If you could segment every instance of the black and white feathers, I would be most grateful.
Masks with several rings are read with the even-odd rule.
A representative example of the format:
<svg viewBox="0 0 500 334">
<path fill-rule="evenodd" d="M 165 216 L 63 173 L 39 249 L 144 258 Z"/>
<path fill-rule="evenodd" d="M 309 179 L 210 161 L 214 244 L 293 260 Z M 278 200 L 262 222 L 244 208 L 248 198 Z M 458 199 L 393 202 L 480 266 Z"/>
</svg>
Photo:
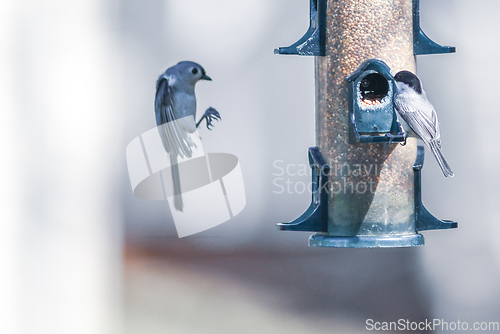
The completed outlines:
<svg viewBox="0 0 500 334">
<path fill-rule="evenodd" d="M 399 118 L 405 130 L 411 135 L 420 138 L 431 151 L 435 157 L 445 177 L 450 177 L 454 175 L 451 168 L 441 152 L 441 145 L 439 125 L 437 115 L 434 108 L 428 100 L 418 77 L 414 74 L 408 71 L 400 71 L 394 77 L 397 88 L 394 98 L 395 107 Z"/>
</svg>

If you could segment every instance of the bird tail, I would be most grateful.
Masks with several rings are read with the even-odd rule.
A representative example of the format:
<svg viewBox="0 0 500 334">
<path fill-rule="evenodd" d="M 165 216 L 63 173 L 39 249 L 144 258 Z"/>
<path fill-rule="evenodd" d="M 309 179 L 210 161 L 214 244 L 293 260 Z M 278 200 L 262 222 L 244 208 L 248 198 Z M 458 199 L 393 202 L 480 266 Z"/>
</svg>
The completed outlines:
<svg viewBox="0 0 500 334">
<path fill-rule="evenodd" d="M 178 164 L 177 157 L 176 155 L 170 155 L 171 161 L 172 178 L 173 182 L 174 192 L 174 204 L 175 208 L 179 211 L 183 211 L 183 203 L 181 193 L 181 188 L 179 170 Z"/>
<path fill-rule="evenodd" d="M 429 145 L 429 149 L 430 148 L 438 163 L 445 177 L 452 177 L 455 175 L 454 174 L 451 168 L 445 159 L 440 149 L 440 143 L 439 143 L 435 141 L 431 141 Z"/>
</svg>

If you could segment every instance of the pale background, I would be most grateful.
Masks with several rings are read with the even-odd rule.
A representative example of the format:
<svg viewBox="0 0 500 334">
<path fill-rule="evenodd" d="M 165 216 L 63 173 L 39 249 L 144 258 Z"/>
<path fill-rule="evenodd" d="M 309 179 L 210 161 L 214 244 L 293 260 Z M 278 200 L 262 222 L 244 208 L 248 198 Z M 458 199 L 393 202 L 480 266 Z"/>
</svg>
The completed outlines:
<svg viewBox="0 0 500 334">
<path fill-rule="evenodd" d="M 495 103 L 498 92 L 495 70 L 500 47 L 495 34 L 500 28 L 500 2 L 493 0 L 421 0 L 421 21 L 425 32 L 440 44 L 457 46 L 457 54 L 418 56 L 418 74 L 441 119 L 443 150 L 457 176 L 446 180 L 429 154 L 423 172 L 423 198 L 428 209 L 437 217 L 459 221 L 458 230 L 425 232 L 427 245 L 421 248 L 373 250 L 307 248 L 308 233 L 277 232 L 275 222 L 293 220 L 305 210 L 310 201 L 309 194 L 275 194 L 273 161 L 283 160 L 284 164 L 307 164 L 307 148 L 314 145 L 314 75 L 312 58 L 273 55 L 274 47 L 290 45 L 305 33 L 308 23 L 309 0 L 146 0 L 121 0 L 0 1 L 0 116 L 2 195 L 0 242 L 0 332 L 5 333 L 296 333 L 364 333 L 366 318 L 382 321 L 441 319 L 445 321 L 500 321 L 500 248 L 498 152 L 496 130 L 500 117 Z M 190 238 L 177 239 L 167 203 L 142 201 L 132 196 L 126 170 L 125 147 L 134 137 L 155 126 L 153 106 L 155 78 L 169 66 L 186 59 L 200 62 L 215 81 L 198 83 L 199 116 L 209 106 L 217 107 L 223 118 L 212 131 L 200 130 L 206 152 L 229 152 L 239 157 L 246 184 L 247 208 L 232 221 Z M 294 182 L 309 182 L 309 177 L 295 177 Z"/>
</svg>

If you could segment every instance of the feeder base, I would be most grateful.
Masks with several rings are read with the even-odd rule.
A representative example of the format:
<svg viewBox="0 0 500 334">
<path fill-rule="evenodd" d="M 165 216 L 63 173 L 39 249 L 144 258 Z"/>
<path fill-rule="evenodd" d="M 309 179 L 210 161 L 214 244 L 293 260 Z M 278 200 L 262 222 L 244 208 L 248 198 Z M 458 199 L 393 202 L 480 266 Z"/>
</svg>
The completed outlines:
<svg viewBox="0 0 500 334">
<path fill-rule="evenodd" d="M 423 235 L 417 233 L 415 234 L 387 236 L 365 236 L 345 237 L 331 236 L 324 234 L 314 234 L 309 239 L 309 246 L 318 247 L 352 248 L 382 248 L 405 247 L 411 247 L 424 245 L 425 243 Z"/>
</svg>

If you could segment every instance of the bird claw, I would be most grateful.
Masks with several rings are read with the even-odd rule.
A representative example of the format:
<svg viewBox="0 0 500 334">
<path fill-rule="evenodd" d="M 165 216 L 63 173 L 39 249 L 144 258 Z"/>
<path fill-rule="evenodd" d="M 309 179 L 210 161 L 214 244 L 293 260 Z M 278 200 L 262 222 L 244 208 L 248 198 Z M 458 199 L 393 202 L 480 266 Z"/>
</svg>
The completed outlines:
<svg viewBox="0 0 500 334">
<path fill-rule="evenodd" d="M 211 127 L 213 127 L 212 121 L 213 122 L 215 119 L 216 121 L 221 120 L 221 117 L 219 113 L 215 108 L 211 107 L 207 109 L 202 118 L 202 119 L 205 118 L 206 119 L 206 123 L 207 129 L 211 130 Z"/>
<path fill-rule="evenodd" d="M 407 142 L 407 136 L 404 137 L 404 142 L 400 143 L 402 147 L 403 146 L 406 146 Z"/>
<path fill-rule="evenodd" d="M 388 141 L 388 145 L 392 145 L 395 138 L 395 136 L 390 133 L 387 133 L 385 134 L 386 138 L 390 139 Z"/>
</svg>

